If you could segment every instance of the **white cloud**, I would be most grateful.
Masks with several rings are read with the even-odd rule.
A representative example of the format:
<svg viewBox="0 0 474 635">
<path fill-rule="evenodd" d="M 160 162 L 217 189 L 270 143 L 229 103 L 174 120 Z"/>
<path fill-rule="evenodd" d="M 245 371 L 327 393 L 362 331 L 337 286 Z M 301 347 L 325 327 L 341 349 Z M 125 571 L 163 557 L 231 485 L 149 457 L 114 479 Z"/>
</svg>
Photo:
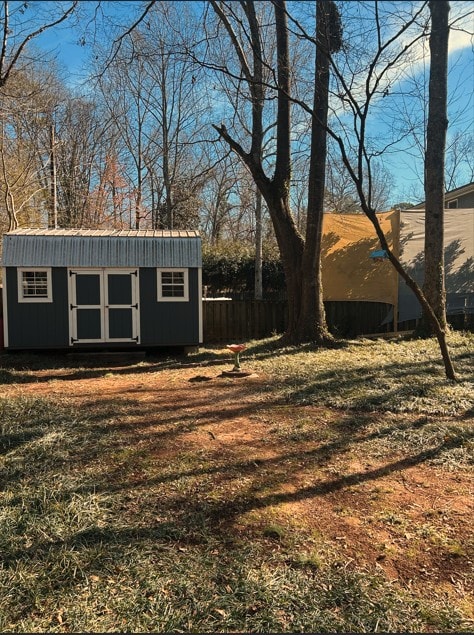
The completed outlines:
<svg viewBox="0 0 474 635">
<path fill-rule="evenodd" d="M 453 25 L 450 32 L 449 41 L 449 52 L 451 53 L 461 49 L 473 46 L 474 26 L 474 1 L 463 2 L 455 1 L 450 3 L 451 8 L 450 13 L 450 21 Z"/>
</svg>

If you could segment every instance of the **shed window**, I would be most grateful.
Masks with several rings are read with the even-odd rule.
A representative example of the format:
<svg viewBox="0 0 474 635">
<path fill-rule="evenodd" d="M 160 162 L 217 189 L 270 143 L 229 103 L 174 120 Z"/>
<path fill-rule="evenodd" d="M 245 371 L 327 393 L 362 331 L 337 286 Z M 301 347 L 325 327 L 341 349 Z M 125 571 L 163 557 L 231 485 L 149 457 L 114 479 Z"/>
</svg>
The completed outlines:
<svg viewBox="0 0 474 635">
<path fill-rule="evenodd" d="M 51 269 L 30 269 L 20 268 L 18 271 L 18 302 L 52 302 L 51 273 Z"/>
<path fill-rule="evenodd" d="M 158 301 L 189 301 L 188 275 L 188 269 L 158 269 Z"/>
<path fill-rule="evenodd" d="M 450 209 L 453 209 L 458 208 L 458 199 L 454 199 L 454 200 L 449 201 L 447 206 L 449 210 Z"/>
</svg>

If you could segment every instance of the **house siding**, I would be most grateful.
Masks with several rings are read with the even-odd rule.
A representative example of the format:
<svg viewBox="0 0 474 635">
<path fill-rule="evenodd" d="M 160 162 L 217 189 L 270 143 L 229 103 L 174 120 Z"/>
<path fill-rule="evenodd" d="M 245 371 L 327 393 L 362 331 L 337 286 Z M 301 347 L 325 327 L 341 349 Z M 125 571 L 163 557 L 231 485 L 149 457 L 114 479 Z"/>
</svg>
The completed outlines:
<svg viewBox="0 0 474 635">
<path fill-rule="evenodd" d="M 66 268 L 52 268 L 52 292 L 53 302 L 41 303 L 19 303 L 17 288 L 17 269 L 13 267 L 6 267 L 7 286 L 7 303 L 9 331 L 8 349 L 41 349 L 70 347 L 68 291 L 68 276 Z M 195 345 L 199 342 L 199 269 L 189 269 L 189 302 L 157 302 L 157 268 L 141 268 L 139 272 L 140 304 L 140 346 L 180 346 Z"/>
<path fill-rule="evenodd" d="M 199 307 L 201 300 L 199 296 L 199 284 L 198 269 L 189 269 L 189 302 L 157 302 L 157 268 L 140 268 L 140 322 L 141 342 L 142 346 L 165 346 L 174 345 L 178 346 L 195 345 L 199 342 Z"/>
<path fill-rule="evenodd" d="M 67 270 L 63 268 L 51 268 L 52 296 L 53 302 L 25 303 L 18 302 L 17 268 L 11 267 L 6 267 L 6 282 L 8 321 L 8 347 L 12 349 L 32 349 L 64 347 L 69 345 L 69 332 L 67 300 L 68 296 Z"/>
<path fill-rule="evenodd" d="M 470 183 L 445 193 L 445 209 L 448 209 L 450 202 L 457 201 L 456 208 L 463 209 L 470 209 L 474 207 L 474 183 Z M 425 201 L 413 206 L 411 209 L 416 210 L 424 210 L 425 206 Z"/>
<path fill-rule="evenodd" d="M 474 208 L 474 191 L 462 195 L 446 197 L 446 205 L 450 201 L 457 200 L 457 208 Z"/>
</svg>

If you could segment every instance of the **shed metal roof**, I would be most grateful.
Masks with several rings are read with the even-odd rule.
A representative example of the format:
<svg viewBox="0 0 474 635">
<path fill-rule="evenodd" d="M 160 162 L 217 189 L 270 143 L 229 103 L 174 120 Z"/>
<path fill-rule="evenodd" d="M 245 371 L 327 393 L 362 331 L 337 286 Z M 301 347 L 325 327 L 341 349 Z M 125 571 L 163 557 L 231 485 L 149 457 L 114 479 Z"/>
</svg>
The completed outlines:
<svg viewBox="0 0 474 635">
<path fill-rule="evenodd" d="M 198 267 L 202 266 L 201 240 L 198 232 L 193 230 L 93 230 L 71 229 L 19 229 L 4 234 L 2 266 L 115 267 Z"/>
<path fill-rule="evenodd" d="M 97 237 L 97 236 L 108 237 L 149 237 L 153 238 L 176 237 L 199 237 L 199 233 L 195 230 L 135 230 L 131 229 L 123 230 L 97 229 L 76 229 L 72 228 L 66 229 L 19 228 L 6 233 L 5 235 L 32 236 L 49 236 L 47 237 L 64 236 Z"/>
</svg>

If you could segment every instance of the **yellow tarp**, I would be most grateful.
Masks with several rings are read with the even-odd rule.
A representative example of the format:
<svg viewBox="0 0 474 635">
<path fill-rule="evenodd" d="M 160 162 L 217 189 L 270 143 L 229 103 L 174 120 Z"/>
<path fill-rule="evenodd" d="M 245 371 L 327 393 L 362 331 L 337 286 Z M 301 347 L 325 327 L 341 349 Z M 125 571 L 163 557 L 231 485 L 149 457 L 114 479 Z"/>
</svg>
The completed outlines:
<svg viewBox="0 0 474 635">
<path fill-rule="evenodd" d="M 381 302 L 396 305 L 398 293 L 398 275 L 388 260 L 377 262 L 370 258 L 370 253 L 381 248 L 373 226 L 367 217 L 361 214 L 325 214 L 323 222 L 322 263 L 323 291 L 324 300 L 343 301 L 364 301 Z M 392 211 L 377 215 L 391 250 L 398 256 L 399 212 Z"/>
</svg>

